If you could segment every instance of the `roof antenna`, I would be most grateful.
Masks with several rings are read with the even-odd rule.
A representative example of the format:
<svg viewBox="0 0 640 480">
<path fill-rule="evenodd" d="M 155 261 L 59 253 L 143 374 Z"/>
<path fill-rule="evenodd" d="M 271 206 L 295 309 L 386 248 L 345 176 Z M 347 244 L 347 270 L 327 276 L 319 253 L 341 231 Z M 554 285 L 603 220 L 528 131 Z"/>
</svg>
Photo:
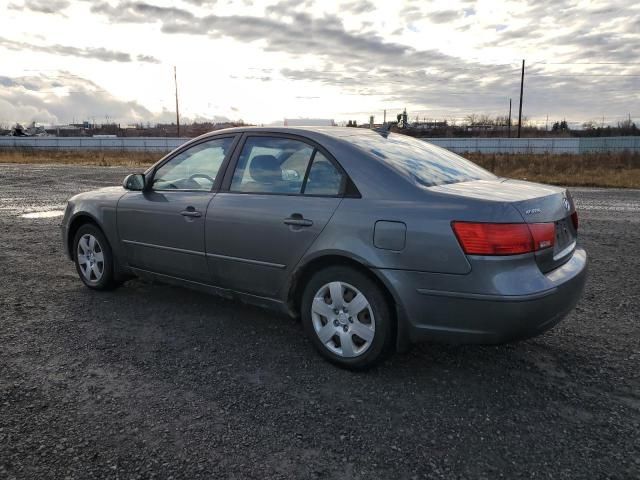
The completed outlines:
<svg viewBox="0 0 640 480">
<path fill-rule="evenodd" d="M 379 127 L 372 129 L 375 132 L 379 134 L 385 138 L 387 138 L 390 132 L 392 126 L 391 122 L 385 122 Z"/>
</svg>

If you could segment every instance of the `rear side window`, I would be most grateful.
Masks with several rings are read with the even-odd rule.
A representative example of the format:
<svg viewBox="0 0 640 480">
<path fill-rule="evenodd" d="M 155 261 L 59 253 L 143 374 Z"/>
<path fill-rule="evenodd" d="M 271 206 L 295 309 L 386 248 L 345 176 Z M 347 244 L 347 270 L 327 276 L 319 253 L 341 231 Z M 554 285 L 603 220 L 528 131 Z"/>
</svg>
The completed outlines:
<svg viewBox="0 0 640 480">
<path fill-rule="evenodd" d="M 300 141 L 286 138 L 268 137 L 248 137 L 243 147 L 233 176 L 230 190 L 238 192 L 265 193 L 296 194 L 301 193 L 306 172 L 314 150 L 312 146 Z"/>
<path fill-rule="evenodd" d="M 386 138 L 381 135 L 356 135 L 348 137 L 351 142 L 363 150 L 376 156 L 399 172 L 419 184 L 428 187 L 445 184 L 475 180 L 496 178 L 493 174 L 456 154 L 430 144 L 422 140 L 399 134 L 389 134 Z"/>
<path fill-rule="evenodd" d="M 316 151 L 303 192 L 306 195 L 318 195 L 335 196 L 339 195 L 342 190 L 344 177 L 332 163 L 320 152 Z"/>
</svg>

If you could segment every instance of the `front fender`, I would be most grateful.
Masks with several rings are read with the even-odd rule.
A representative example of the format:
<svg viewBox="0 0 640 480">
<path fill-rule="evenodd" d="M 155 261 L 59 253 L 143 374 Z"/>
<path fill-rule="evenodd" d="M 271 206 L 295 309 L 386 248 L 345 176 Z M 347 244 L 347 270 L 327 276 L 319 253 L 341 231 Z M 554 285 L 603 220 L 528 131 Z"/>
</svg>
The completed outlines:
<svg viewBox="0 0 640 480">
<path fill-rule="evenodd" d="M 126 192 L 122 187 L 114 187 L 85 193 L 72 197 L 68 202 L 61 226 L 65 252 L 69 258 L 73 259 L 70 244 L 79 226 L 86 222 L 92 222 L 100 227 L 109 243 L 117 266 L 119 266 L 119 259 L 122 258 L 117 229 L 117 205 L 119 200 Z"/>
</svg>

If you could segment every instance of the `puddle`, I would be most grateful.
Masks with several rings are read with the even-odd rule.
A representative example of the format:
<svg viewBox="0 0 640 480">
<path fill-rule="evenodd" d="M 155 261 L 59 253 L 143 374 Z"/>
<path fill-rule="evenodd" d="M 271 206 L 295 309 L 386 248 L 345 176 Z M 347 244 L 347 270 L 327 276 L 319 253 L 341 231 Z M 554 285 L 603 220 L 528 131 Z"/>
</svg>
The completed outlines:
<svg viewBox="0 0 640 480">
<path fill-rule="evenodd" d="M 34 219 L 41 218 L 50 218 L 59 217 L 64 215 L 64 210 L 50 210 L 52 211 L 33 212 L 22 214 L 21 217 L 24 218 Z"/>
</svg>

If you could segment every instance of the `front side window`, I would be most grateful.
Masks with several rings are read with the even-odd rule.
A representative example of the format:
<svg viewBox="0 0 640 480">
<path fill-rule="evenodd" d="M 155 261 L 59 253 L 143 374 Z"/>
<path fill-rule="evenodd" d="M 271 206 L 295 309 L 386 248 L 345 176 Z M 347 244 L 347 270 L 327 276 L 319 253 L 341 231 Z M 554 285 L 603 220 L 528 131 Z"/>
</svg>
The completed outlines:
<svg viewBox="0 0 640 480">
<path fill-rule="evenodd" d="M 308 166 L 314 152 L 314 148 L 306 143 L 293 139 L 273 137 L 248 137 L 240 154 L 232 180 L 230 190 L 235 192 L 300 194 Z"/>
<path fill-rule="evenodd" d="M 226 138 L 214 139 L 197 144 L 182 152 L 170 160 L 157 170 L 154 176 L 153 185 L 153 190 L 194 190 L 211 191 L 222 164 L 233 142 L 233 137 Z"/>
</svg>

